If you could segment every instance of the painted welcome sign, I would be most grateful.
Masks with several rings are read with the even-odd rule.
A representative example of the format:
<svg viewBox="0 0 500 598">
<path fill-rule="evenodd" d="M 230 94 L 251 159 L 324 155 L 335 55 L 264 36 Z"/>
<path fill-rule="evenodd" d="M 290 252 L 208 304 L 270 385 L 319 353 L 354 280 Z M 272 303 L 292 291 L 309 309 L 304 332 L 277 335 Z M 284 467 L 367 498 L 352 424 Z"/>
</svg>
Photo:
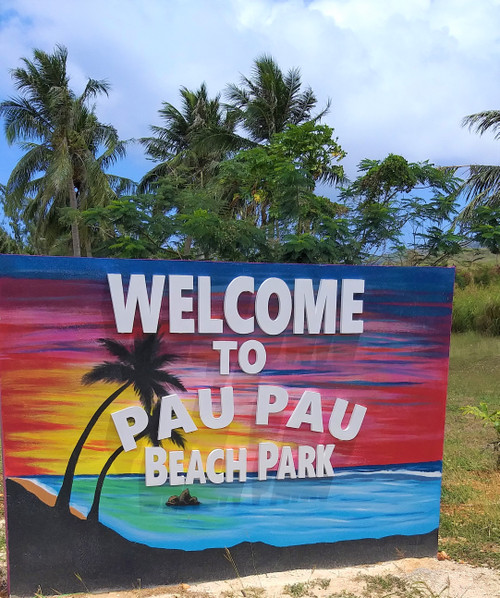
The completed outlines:
<svg viewBox="0 0 500 598">
<path fill-rule="evenodd" d="M 15 595 L 79 591 L 175 583 L 232 576 L 280 569 L 378 561 L 399 556 L 429 555 L 436 552 L 453 275 L 451 269 L 146 261 L 2 256 L 0 280 L 0 341 L 1 391 L 10 591 Z"/>
</svg>

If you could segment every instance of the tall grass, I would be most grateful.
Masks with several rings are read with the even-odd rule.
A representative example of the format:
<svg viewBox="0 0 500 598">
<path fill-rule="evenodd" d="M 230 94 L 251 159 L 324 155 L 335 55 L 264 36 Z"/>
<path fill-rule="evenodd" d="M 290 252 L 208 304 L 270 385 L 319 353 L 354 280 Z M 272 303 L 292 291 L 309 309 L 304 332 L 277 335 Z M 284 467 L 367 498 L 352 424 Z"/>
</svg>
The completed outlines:
<svg viewBox="0 0 500 598">
<path fill-rule="evenodd" d="M 473 270 L 457 270 L 455 293 L 453 305 L 452 331 L 459 333 L 474 331 L 487 336 L 500 336 L 500 274 L 497 267 L 484 267 Z"/>
</svg>

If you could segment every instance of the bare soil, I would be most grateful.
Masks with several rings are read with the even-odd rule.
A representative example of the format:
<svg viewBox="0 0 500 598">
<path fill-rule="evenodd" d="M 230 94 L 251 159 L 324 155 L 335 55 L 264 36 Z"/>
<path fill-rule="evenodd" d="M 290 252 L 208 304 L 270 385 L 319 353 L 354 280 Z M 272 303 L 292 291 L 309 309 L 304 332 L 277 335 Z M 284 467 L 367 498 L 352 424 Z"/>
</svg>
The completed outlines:
<svg viewBox="0 0 500 598">
<path fill-rule="evenodd" d="M 183 584 L 176 586 L 115 592 L 98 595 L 104 598 L 171 598 L 175 596 L 181 598 L 210 598 L 214 597 L 233 598 L 276 598 L 281 596 L 323 598 L 339 597 L 354 598 L 380 598 L 388 596 L 398 597 L 447 598 L 500 598 L 500 572 L 486 567 L 476 567 L 447 560 L 441 561 L 431 558 L 409 558 L 363 567 L 351 567 L 335 569 L 299 570 L 251 576 L 229 580 L 189 585 Z M 404 580 L 399 585 L 395 579 Z M 384 583 L 388 589 L 384 590 Z"/>
</svg>

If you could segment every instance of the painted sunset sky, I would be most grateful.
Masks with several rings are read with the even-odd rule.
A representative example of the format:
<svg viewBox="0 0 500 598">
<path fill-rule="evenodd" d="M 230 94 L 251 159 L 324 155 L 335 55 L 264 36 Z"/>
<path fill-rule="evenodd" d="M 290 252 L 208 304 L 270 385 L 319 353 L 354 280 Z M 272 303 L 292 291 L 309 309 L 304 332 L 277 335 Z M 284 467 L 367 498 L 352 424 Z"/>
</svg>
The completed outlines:
<svg viewBox="0 0 500 598">
<path fill-rule="evenodd" d="M 143 335 L 138 314 L 132 334 L 118 334 L 106 274 L 121 272 L 126 290 L 130 273 L 144 274 L 149 282 L 153 274 L 186 274 L 212 276 L 212 316 L 221 317 L 224 291 L 231 280 L 241 275 L 254 276 L 256 289 L 265 278 L 276 277 L 285 280 L 292 290 L 295 278 L 311 278 L 316 286 L 320 279 L 365 279 L 362 335 L 293 335 L 291 323 L 280 336 L 264 335 L 257 326 L 254 334 L 236 335 L 225 325 L 223 335 L 169 333 L 166 286 L 159 328 L 166 351 L 179 357 L 167 370 L 179 377 L 188 391 L 179 395 L 199 429 L 186 435 L 186 462 L 192 449 L 200 449 L 205 457 L 212 449 L 247 447 L 249 471 L 255 471 L 257 443 L 269 441 L 294 448 L 300 445 L 336 444 L 332 460 L 333 467 L 427 462 L 441 460 L 454 270 L 439 268 L 412 268 L 141 261 L 2 256 L 0 280 L 0 364 L 5 476 L 62 475 L 74 444 L 97 407 L 119 386 L 111 384 L 81 385 L 81 377 L 98 363 L 112 359 L 96 340 L 110 337 L 130 347 L 136 337 Z M 110 414 L 124 407 L 140 404 L 132 389 L 127 389 L 101 418 L 91 434 L 80 459 L 76 474 L 97 474 L 108 457 L 120 444 Z M 267 353 L 267 362 L 261 373 L 252 376 L 241 371 L 233 355 L 230 375 L 219 374 L 219 353 L 212 348 L 213 340 L 236 340 L 240 343 L 253 338 L 263 343 Z M 235 418 L 226 429 L 208 430 L 198 418 L 198 388 L 211 388 L 217 405 L 220 386 L 234 386 Z M 368 408 L 358 436 L 350 441 L 335 440 L 328 432 L 328 422 L 336 397 Z M 284 426 L 305 389 L 321 392 L 325 433 L 312 432 L 306 423 L 296 430 Z M 255 426 L 257 387 L 261 384 L 285 387 L 290 397 L 286 410 L 270 417 L 268 426 Z M 119 456 L 110 473 L 143 473 L 145 452 L 140 448 Z M 250 312 L 253 299 L 248 295 L 240 304 L 242 315 Z M 196 292 L 191 293 L 195 298 L 192 318 L 197 319 Z"/>
</svg>

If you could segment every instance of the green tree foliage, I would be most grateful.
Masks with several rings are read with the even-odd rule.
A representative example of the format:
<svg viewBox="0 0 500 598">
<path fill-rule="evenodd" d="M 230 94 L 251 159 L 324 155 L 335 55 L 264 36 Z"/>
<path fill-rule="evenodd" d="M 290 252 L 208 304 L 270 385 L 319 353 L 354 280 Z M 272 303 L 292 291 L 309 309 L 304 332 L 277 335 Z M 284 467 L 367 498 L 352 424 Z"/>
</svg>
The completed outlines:
<svg viewBox="0 0 500 598">
<path fill-rule="evenodd" d="M 162 178 L 174 173 L 185 178 L 186 183 L 203 187 L 216 171 L 230 149 L 241 145 L 241 141 L 234 132 L 235 118 L 226 112 L 220 102 L 220 94 L 210 99 L 204 82 L 197 91 L 192 91 L 184 87 L 180 88 L 181 104 L 180 110 L 169 102 L 164 102 L 159 114 L 165 126 L 151 126 L 152 136 L 139 139 L 145 148 L 147 156 L 158 164 L 143 177 L 140 186 L 140 190 L 147 190 Z"/>
<path fill-rule="evenodd" d="M 161 197 L 150 193 L 131 196 L 124 196 L 114 199 L 108 204 L 104 206 L 91 208 L 82 212 L 81 218 L 85 226 L 92 231 L 94 239 L 94 255 L 98 257 L 115 257 L 145 259 L 152 258 L 178 258 L 180 254 L 169 248 L 169 241 L 178 232 L 175 220 L 171 217 L 170 212 L 172 206 Z"/>
<path fill-rule="evenodd" d="M 6 214 L 14 218 L 21 216 L 25 222 L 37 222 L 28 233 L 35 239 L 35 246 L 41 246 L 46 253 L 51 253 L 54 246 L 70 231 L 73 254 L 79 256 L 84 245 L 88 256 L 91 252 L 91 239 L 86 228 L 82 228 L 78 216 L 79 211 L 93 205 L 104 205 L 116 196 L 112 186 L 122 181 L 111 179 L 105 174 L 105 169 L 126 153 L 114 127 L 100 123 L 90 102 L 97 94 L 108 93 L 109 85 L 104 81 L 89 79 L 82 94 L 78 96 L 70 88 L 66 69 L 67 49 L 58 45 L 52 55 L 35 49 L 32 60 L 22 59 L 24 66 L 12 70 L 15 88 L 22 94 L 0 103 L 0 114 L 5 120 L 5 133 L 9 143 L 17 142 L 25 153 L 12 172 L 6 186 L 5 207 Z M 61 208 L 70 208 L 69 216 L 61 220 Z M 63 254 L 69 250 L 58 248 Z"/>
<path fill-rule="evenodd" d="M 482 246 L 487 248 L 492 253 L 496 255 L 500 254 L 500 205 L 495 207 L 485 206 L 478 206 L 473 212 L 468 224 L 468 227 L 474 238 Z"/>
<path fill-rule="evenodd" d="M 288 241 L 293 242 L 294 235 L 320 235 L 323 221 L 329 221 L 337 215 L 336 204 L 314 193 L 316 183 L 320 180 L 335 182 L 343 179 L 343 168 L 337 163 L 345 154 L 332 136 L 333 131 L 328 127 L 309 122 L 302 125 L 289 125 L 284 132 L 274 135 L 268 145 L 255 147 L 238 153 L 234 158 L 225 161 L 221 166 L 219 174 L 205 190 L 204 208 L 181 215 L 184 230 L 193 237 L 195 245 L 202 243 L 205 257 L 208 250 L 214 251 L 217 259 L 237 259 L 280 260 L 291 253 L 282 251 Z M 211 236 L 214 242 L 211 247 L 208 241 Z"/>
<path fill-rule="evenodd" d="M 474 212 L 473 216 L 470 223 L 470 229 L 473 234 L 476 241 L 496 255 L 500 254 L 500 206 L 493 207 L 487 206 L 479 206 Z"/>
<path fill-rule="evenodd" d="M 361 174 L 354 182 L 343 190 L 342 199 L 350 209 L 351 229 L 359 245 L 360 259 L 365 260 L 398 253 L 409 263 L 414 264 L 433 258 L 432 263 L 437 263 L 461 250 L 463 237 L 453 231 L 453 221 L 457 211 L 457 196 L 459 181 L 449 169 L 437 168 L 428 162 L 410 163 L 401 156 L 391 154 L 384 160 L 363 160 L 359 166 Z M 405 242 L 404 235 L 409 235 L 413 240 L 409 243 Z"/>
<path fill-rule="evenodd" d="M 151 128 L 151 136 L 139 139 L 154 165 L 135 190 L 131 182 L 105 174 L 105 169 L 125 151 L 113 127 L 99 123 L 89 100 L 109 90 L 106 82 L 90 79 L 81 97 L 70 90 L 66 69 L 67 51 L 59 46 L 52 56 L 35 49 L 33 62 L 23 58 L 24 67 L 12 72 L 21 96 L 0 104 L 9 141 L 21 141 L 27 153 L 16 166 L 7 185 L 4 202 L 12 235 L 0 233 L 0 241 L 6 248 L 41 253 L 66 253 L 72 240 L 75 256 L 84 248 L 89 255 L 135 258 L 206 259 L 240 261 L 278 261 L 308 263 L 361 263 L 395 259 L 408 264 L 426 263 L 437 264 L 461 250 L 465 238 L 455 230 L 458 182 L 452 169 L 440 169 L 427 162 L 412 163 L 393 153 L 383 160 L 362 160 L 358 177 L 352 182 L 345 181 L 342 163 L 345 153 L 329 127 L 318 123 L 330 106 L 314 114 L 317 101 L 311 87 L 303 87 L 297 67 L 284 73 L 270 55 L 256 58 L 251 74 L 226 89 L 228 104 L 222 104 L 220 93 L 210 98 L 205 83 L 195 90 L 180 88 L 180 108 L 166 101 L 159 112 L 162 124 Z M 496 212 L 476 212 L 474 227 L 466 229 L 479 241 L 494 248 L 498 247 Z M 469 116 L 468 124 L 481 132 L 499 127 L 494 113 Z M 494 177 L 481 192 L 487 204 L 493 197 Z M 322 194 L 327 185 L 334 200 Z"/>
<path fill-rule="evenodd" d="M 232 113 L 254 142 L 268 142 L 277 133 L 283 132 L 287 125 L 296 125 L 310 121 L 317 122 L 327 113 L 330 103 L 319 113 L 313 117 L 312 111 L 318 102 L 310 86 L 303 90 L 299 68 L 293 68 L 285 75 L 272 57 L 267 55 L 263 55 L 255 60 L 250 77 L 241 76 L 240 86 L 233 84 L 228 85 L 226 93 Z"/>
<path fill-rule="evenodd" d="M 293 260 L 295 236 L 310 235 L 312 240 L 305 246 L 318 245 L 308 259 L 302 250 L 301 261 L 314 261 L 319 253 L 330 261 L 339 256 L 339 229 L 338 214 L 343 208 L 314 192 L 318 181 L 333 184 L 343 180 L 343 169 L 339 162 L 345 155 L 329 127 L 308 122 L 301 125 L 289 125 L 283 133 L 274 135 L 270 143 L 243 150 L 221 162 L 217 171 L 201 185 L 195 180 L 189 182 L 180 168 L 176 174 L 160 178 L 153 194 L 119 199 L 103 209 L 87 210 L 84 214 L 87 224 L 91 224 L 103 235 L 102 252 L 122 257 L 143 257 L 150 251 L 154 257 L 181 257 L 208 259 L 266 261 Z M 336 239 L 322 239 L 322 235 L 333 233 Z M 291 247 L 283 249 L 289 241 Z"/>
</svg>

